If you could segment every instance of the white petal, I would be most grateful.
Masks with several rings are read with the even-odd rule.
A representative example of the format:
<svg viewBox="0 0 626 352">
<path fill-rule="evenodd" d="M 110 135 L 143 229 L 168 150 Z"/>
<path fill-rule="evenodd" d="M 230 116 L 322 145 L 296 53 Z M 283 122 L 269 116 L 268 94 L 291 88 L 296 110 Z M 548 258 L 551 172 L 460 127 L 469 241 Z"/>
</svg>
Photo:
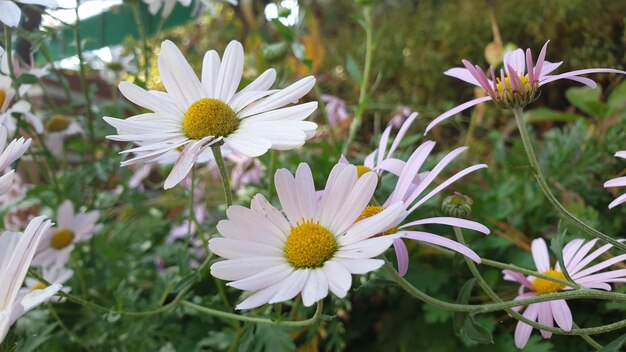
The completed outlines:
<svg viewBox="0 0 626 352">
<path fill-rule="evenodd" d="M 328 293 L 328 281 L 322 269 L 312 269 L 309 276 L 307 281 L 302 291 L 302 300 L 304 305 L 308 307 L 311 306 L 318 301 L 326 297 Z"/>
</svg>

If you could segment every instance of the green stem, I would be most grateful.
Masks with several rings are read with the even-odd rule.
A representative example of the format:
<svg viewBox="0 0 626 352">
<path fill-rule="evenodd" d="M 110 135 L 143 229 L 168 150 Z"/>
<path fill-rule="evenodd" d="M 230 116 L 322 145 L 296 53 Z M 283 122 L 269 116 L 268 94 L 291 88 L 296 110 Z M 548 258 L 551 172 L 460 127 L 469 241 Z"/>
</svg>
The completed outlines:
<svg viewBox="0 0 626 352">
<path fill-rule="evenodd" d="M 92 351 L 91 350 L 90 346 L 86 343 L 76 334 L 70 329 L 67 326 L 62 320 L 51 303 L 48 303 L 47 305 L 50 312 L 55 319 L 59 324 L 64 331 L 70 336 L 71 340 L 73 340 L 78 344 L 84 349 L 88 351 Z"/>
<path fill-rule="evenodd" d="M 227 207 L 230 207 L 232 204 L 232 194 L 228 175 L 226 169 L 220 147 L 217 142 L 211 146 L 212 151 L 219 171 L 222 183 L 224 189 L 224 193 Z"/>
<path fill-rule="evenodd" d="M 557 211 L 561 216 L 584 232 L 594 237 L 602 240 L 622 250 L 626 251 L 626 244 L 619 242 L 613 238 L 591 227 L 571 213 L 560 203 L 552 192 L 542 172 L 534 151 L 531 140 L 526 127 L 522 109 L 517 108 L 513 110 L 527 156 L 533 173 L 538 183 L 544 194 L 550 203 Z"/>
<path fill-rule="evenodd" d="M 87 125 L 88 134 L 91 146 L 92 156 L 92 160 L 96 161 L 96 148 L 95 119 L 95 115 L 92 109 L 92 105 L 91 96 L 90 96 L 87 82 L 84 61 L 82 44 L 80 32 L 80 22 L 78 14 L 78 10 L 80 5 L 80 1 L 78 1 L 75 10 L 76 17 L 77 19 L 74 25 L 77 56 L 79 60 L 79 76 L 85 102 L 88 121 Z"/>
<path fill-rule="evenodd" d="M 149 59 L 148 40 L 145 31 L 143 22 L 141 16 L 141 6 L 139 2 L 132 3 L 132 8 L 134 17 L 139 34 L 140 39 L 142 43 L 143 66 L 144 76 L 145 76 L 143 81 L 147 83 L 149 76 Z"/>
<path fill-rule="evenodd" d="M 312 325 L 320 320 L 323 307 L 323 301 L 319 300 L 317 304 L 317 308 L 314 316 L 308 319 L 300 321 L 277 321 L 265 318 L 252 317 L 235 314 L 209 308 L 187 301 L 183 301 L 182 305 L 191 309 L 193 309 L 206 314 L 220 318 L 258 324 L 265 324 L 288 327 L 300 327 Z"/>
<path fill-rule="evenodd" d="M 19 83 L 15 75 L 14 68 L 12 60 L 13 59 L 12 48 L 12 31 L 10 26 L 4 25 L 5 41 L 5 46 L 7 61 L 8 65 L 9 75 L 11 79 L 11 83 L 15 90 L 15 99 L 20 100 Z"/>
<path fill-rule="evenodd" d="M 603 348 L 603 346 L 596 341 L 591 337 L 590 336 L 585 334 L 581 334 L 580 337 L 596 350 L 599 350 Z M 573 323 L 573 327 L 577 329 L 579 329 L 579 326 L 575 323 Z"/>
<path fill-rule="evenodd" d="M 275 190 L 275 173 L 276 167 L 277 151 L 275 150 L 271 150 L 270 153 L 270 162 L 268 170 L 268 201 L 271 202 L 274 196 Z"/>
<path fill-rule="evenodd" d="M 358 108 L 350 127 L 349 135 L 344 144 L 342 150 L 342 154 L 346 155 L 349 147 L 361 126 L 363 115 L 365 108 L 368 91 L 368 83 L 372 64 L 373 44 L 372 46 L 373 38 L 373 34 L 371 10 L 371 6 L 365 6 L 363 14 L 364 15 L 366 36 L 366 47 L 364 68 L 360 88 L 358 104 Z"/>
</svg>

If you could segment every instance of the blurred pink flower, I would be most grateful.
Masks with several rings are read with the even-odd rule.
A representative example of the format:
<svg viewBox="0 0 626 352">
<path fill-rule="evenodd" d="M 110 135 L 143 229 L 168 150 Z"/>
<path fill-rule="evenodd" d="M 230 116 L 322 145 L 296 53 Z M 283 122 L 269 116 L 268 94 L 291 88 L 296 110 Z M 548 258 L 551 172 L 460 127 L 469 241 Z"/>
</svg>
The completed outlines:
<svg viewBox="0 0 626 352">
<path fill-rule="evenodd" d="M 262 164 L 257 158 L 251 158 L 244 155 L 233 153 L 227 157 L 229 160 L 235 162 L 231 172 L 232 187 L 235 191 L 246 185 L 251 184 L 257 184 L 261 182 Z"/>
<path fill-rule="evenodd" d="M 343 121 L 348 119 L 349 115 L 347 111 L 346 103 L 344 100 L 332 95 L 322 95 L 321 97 L 322 101 L 326 104 L 325 108 L 328 118 L 330 125 L 334 127 Z"/>
<path fill-rule="evenodd" d="M 622 176 L 624 177 L 619 177 L 608 181 L 604 183 L 604 188 L 619 187 L 626 187 L 626 176 Z M 623 194 L 610 203 L 608 207 L 611 208 L 623 203 L 626 202 L 626 194 Z M 619 151 L 614 155 L 619 158 L 626 159 L 626 151 Z"/>
<path fill-rule="evenodd" d="M 401 127 L 404 123 L 410 116 L 412 112 L 412 110 L 407 106 L 398 106 L 394 112 L 392 117 L 390 120 L 389 125 L 390 125 L 395 128 L 401 128 Z"/>
<path fill-rule="evenodd" d="M 610 282 L 626 282 L 626 269 L 614 270 L 601 273 L 597 272 L 610 266 L 626 260 L 626 254 L 622 254 L 588 267 L 591 262 L 610 249 L 613 245 L 607 244 L 589 253 L 598 240 L 596 239 L 587 242 L 581 239 L 576 239 L 567 243 L 563 250 L 563 261 L 569 275 L 576 284 L 586 288 L 611 290 Z M 525 307 L 516 307 L 515 309 L 520 311 L 524 309 L 523 316 L 529 320 L 536 321 L 540 324 L 552 327 L 554 322 L 561 328 L 567 331 L 571 330 L 573 323 L 572 312 L 564 299 L 529 304 Z M 503 270 L 504 280 L 517 282 L 521 285 L 516 300 L 531 298 L 539 295 L 563 291 L 572 288 L 552 281 L 531 276 L 525 276 L 521 273 L 509 270 Z M 532 241 L 532 255 L 537 271 L 545 275 L 565 280 L 565 276 L 557 262 L 553 268 L 550 264 L 550 259 L 547 246 L 544 240 L 540 238 Z M 527 343 L 533 328 L 528 324 L 518 321 L 515 331 L 515 343 L 518 348 L 523 348 Z M 551 337 L 552 333 L 540 330 L 541 335 L 546 339 Z"/>
<path fill-rule="evenodd" d="M 508 53 L 504 56 L 504 68 L 500 70 L 500 75 L 496 76 L 493 66 L 489 67 L 489 78 L 479 66 L 474 66 L 467 60 L 462 60 L 465 68 L 458 67 L 449 69 L 445 74 L 482 88 L 486 91 L 487 96 L 468 101 L 442 114 L 433 120 L 426 128 L 425 134 L 435 126 L 444 120 L 474 105 L 491 100 L 502 108 L 510 108 L 521 107 L 534 101 L 538 95 L 538 88 L 545 84 L 563 79 L 572 80 L 594 88 L 598 85 L 592 80 L 581 76 L 592 73 L 615 73 L 626 74 L 624 71 L 607 68 L 592 68 L 573 71 L 555 75 L 550 74 L 560 66 L 562 62 L 553 63 L 545 60 L 548 41 L 543 46 L 536 63 L 533 63 L 531 50 L 527 49 L 525 54 L 521 48 Z"/>
</svg>

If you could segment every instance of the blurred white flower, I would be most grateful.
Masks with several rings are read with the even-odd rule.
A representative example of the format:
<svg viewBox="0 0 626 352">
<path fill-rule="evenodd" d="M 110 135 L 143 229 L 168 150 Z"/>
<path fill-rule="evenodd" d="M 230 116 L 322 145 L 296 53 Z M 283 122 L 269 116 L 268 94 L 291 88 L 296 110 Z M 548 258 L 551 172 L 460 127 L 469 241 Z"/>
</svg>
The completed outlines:
<svg viewBox="0 0 626 352">
<path fill-rule="evenodd" d="M 21 16 L 21 9 L 16 3 L 30 4 L 35 5 L 41 5 L 50 8 L 56 8 L 58 5 L 56 0 L 0 0 L 0 22 L 1 22 L 10 27 L 17 27 L 19 24 Z"/>
</svg>

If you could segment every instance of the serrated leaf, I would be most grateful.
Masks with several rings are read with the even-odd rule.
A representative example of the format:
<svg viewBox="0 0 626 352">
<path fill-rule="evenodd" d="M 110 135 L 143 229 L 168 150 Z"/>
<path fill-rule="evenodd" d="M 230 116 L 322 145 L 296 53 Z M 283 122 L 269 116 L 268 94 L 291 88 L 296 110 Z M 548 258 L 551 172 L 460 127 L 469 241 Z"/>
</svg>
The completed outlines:
<svg viewBox="0 0 626 352">
<path fill-rule="evenodd" d="M 619 337 L 603 347 L 602 349 L 598 350 L 598 352 L 618 352 L 622 351 L 622 345 L 623 347 L 626 343 L 626 334 L 624 334 Z"/>
</svg>

